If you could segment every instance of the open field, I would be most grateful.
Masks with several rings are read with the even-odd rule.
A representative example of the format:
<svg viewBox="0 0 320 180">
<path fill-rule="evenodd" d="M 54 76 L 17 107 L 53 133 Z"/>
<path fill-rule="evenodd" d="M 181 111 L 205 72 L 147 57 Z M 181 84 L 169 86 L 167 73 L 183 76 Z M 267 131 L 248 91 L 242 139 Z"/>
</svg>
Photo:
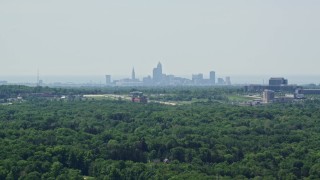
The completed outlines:
<svg viewBox="0 0 320 180">
<path fill-rule="evenodd" d="M 260 99 L 260 97 L 256 96 L 251 96 L 235 95 L 229 95 L 227 96 L 230 101 L 237 102 L 244 102 L 251 101 L 256 99 Z"/>
</svg>

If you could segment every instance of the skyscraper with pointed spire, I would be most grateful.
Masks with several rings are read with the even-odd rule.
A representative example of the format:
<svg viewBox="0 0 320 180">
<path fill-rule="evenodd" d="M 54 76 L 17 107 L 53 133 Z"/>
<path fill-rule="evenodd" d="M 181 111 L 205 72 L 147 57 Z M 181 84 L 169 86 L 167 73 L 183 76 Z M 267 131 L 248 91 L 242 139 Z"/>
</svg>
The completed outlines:
<svg viewBox="0 0 320 180">
<path fill-rule="evenodd" d="M 131 79 L 133 80 L 137 79 L 135 77 L 135 73 L 134 66 L 132 70 L 132 75 Z"/>
</svg>

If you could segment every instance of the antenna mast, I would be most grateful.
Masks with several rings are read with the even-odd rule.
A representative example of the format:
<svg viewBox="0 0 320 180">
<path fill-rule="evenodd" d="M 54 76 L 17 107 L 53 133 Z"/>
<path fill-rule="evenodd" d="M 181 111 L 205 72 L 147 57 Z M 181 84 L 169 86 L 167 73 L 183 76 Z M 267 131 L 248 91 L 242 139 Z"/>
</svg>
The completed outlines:
<svg viewBox="0 0 320 180">
<path fill-rule="evenodd" d="M 37 81 L 36 85 L 39 86 L 40 85 L 39 82 L 39 69 L 37 69 Z"/>
</svg>

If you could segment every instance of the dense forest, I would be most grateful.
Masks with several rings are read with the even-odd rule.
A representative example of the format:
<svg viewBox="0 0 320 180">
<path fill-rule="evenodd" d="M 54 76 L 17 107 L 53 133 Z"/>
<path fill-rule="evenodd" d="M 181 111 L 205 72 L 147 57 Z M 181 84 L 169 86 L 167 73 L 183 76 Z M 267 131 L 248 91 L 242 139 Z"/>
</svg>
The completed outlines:
<svg viewBox="0 0 320 180">
<path fill-rule="evenodd" d="M 166 98 L 187 99 L 191 97 L 208 98 L 207 102 L 197 102 L 185 105 L 171 106 L 154 103 L 141 104 L 118 100 L 100 100 L 92 99 L 68 101 L 53 101 L 43 98 L 37 98 L 27 97 L 27 101 L 0 106 L 0 179 L 128 179 L 320 179 L 320 101 L 315 99 L 285 104 L 274 104 L 254 107 L 233 105 L 219 101 L 208 101 L 212 99 L 226 99 L 228 93 L 241 93 L 240 89 L 220 89 L 196 88 L 191 90 L 181 89 L 162 89 L 158 90 L 144 89 L 150 93 L 164 93 Z M 95 90 L 91 89 L 55 89 L 38 87 L 34 88 L 11 86 L 1 86 L 0 94 L 3 99 L 20 94 L 47 92 L 58 94 L 112 93 L 129 92 L 130 88 L 122 90 L 116 89 Z"/>
</svg>

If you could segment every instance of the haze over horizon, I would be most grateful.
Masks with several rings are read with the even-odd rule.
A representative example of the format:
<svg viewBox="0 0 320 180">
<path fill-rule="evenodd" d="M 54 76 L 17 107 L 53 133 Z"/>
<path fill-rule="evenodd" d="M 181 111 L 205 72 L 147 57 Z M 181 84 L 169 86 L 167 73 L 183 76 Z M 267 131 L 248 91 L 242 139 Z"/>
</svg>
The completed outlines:
<svg viewBox="0 0 320 180">
<path fill-rule="evenodd" d="M 133 66 L 139 75 L 152 75 L 152 69 L 160 60 L 163 65 L 163 72 L 167 74 L 188 75 L 195 73 L 202 73 L 206 75 L 211 70 L 224 75 L 298 75 L 319 75 L 320 55 L 318 48 L 320 44 L 320 25 L 317 21 L 320 16 L 320 1 L 314 0 L 280 0 L 257 1 L 251 0 L 243 1 L 235 0 L 221 1 L 211 0 L 196 1 L 186 0 L 176 0 L 150 1 L 144 0 L 132 1 L 74 0 L 64 1 L 60 0 L 50 1 L 30 0 L 32 1 L 11 0 L 0 2 L 0 77 L 17 76 L 34 76 L 39 68 L 42 76 L 60 75 L 75 76 L 98 75 L 110 74 L 116 76 L 129 75 Z"/>
</svg>

